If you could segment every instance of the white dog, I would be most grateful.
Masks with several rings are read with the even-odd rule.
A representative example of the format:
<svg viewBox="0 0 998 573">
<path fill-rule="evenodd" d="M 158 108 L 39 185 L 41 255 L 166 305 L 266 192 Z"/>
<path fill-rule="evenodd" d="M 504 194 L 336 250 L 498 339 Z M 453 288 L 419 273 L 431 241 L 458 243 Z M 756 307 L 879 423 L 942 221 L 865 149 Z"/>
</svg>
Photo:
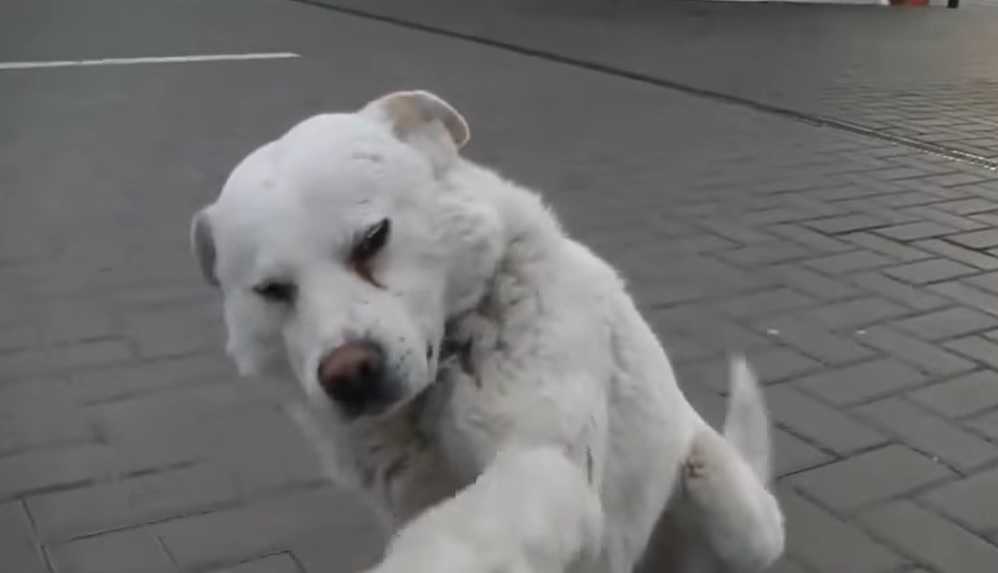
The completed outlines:
<svg viewBox="0 0 998 573">
<path fill-rule="evenodd" d="M 668 571 L 761 572 L 783 553 L 783 514 L 770 490 L 768 418 L 756 383 L 744 361 L 733 361 L 733 389 L 723 438 L 699 416 L 678 388 L 668 357 L 611 266 L 565 234 L 538 196 L 461 157 L 457 151 L 469 138 L 467 123 L 449 104 L 426 92 L 398 92 L 377 99 L 356 112 L 313 116 L 249 155 L 235 168 L 218 199 L 193 217 L 192 247 L 205 277 L 223 293 L 229 352 L 242 375 L 295 377 L 305 392 L 306 428 L 339 481 L 371 493 L 396 535 L 377 573 L 629 573 L 637 567 L 657 525 L 670 522 L 676 556 Z"/>
</svg>

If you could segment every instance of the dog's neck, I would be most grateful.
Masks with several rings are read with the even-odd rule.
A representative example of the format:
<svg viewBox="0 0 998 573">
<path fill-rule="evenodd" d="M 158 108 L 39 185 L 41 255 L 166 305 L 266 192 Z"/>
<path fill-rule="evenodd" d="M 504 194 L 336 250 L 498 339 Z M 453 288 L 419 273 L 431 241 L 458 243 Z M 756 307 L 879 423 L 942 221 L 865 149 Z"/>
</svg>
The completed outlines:
<svg viewBox="0 0 998 573">
<path fill-rule="evenodd" d="M 464 309 L 460 309 L 447 319 L 439 363 L 461 367 L 466 373 L 473 369 L 473 355 L 484 348 L 488 351 L 501 351 L 502 340 L 510 335 L 508 328 L 521 328 L 538 316 L 534 311 L 542 305 L 549 276 L 559 267 L 550 261 L 559 260 L 558 251 L 564 247 L 566 237 L 558 221 L 536 193 L 504 179 L 492 171 L 465 160 L 454 175 L 461 189 L 470 189 L 476 202 L 486 206 L 495 213 L 500 223 L 495 238 L 499 248 L 494 264 L 484 279 L 477 296 Z"/>
<path fill-rule="evenodd" d="M 466 198 L 480 207 L 484 206 L 495 215 L 499 225 L 491 236 L 498 249 L 494 256 L 485 257 L 492 262 L 491 267 L 482 280 L 474 298 L 465 301 L 463 308 L 449 309 L 452 313 L 447 319 L 445 340 L 462 347 L 471 338 L 476 338 L 469 325 L 482 322 L 505 323 L 531 299 L 543 298 L 544 277 L 556 266 L 549 263 L 558 259 L 558 251 L 563 248 L 566 238 L 559 222 L 538 194 L 503 178 L 495 172 L 468 160 L 462 160 L 450 172 L 443 186 L 467 194 Z M 450 350 L 456 350 L 452 343 Z"/>
</svg>

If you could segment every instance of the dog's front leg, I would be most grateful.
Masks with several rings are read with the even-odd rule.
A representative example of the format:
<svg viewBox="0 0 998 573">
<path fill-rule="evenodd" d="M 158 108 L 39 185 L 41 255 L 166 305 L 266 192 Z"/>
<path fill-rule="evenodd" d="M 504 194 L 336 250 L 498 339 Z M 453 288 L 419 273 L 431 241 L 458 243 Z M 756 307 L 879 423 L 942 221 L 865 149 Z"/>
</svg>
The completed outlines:
<svg viewBox="0 0 998 573">
<path fill-rule="evenodd" d="M 477 480 L 451 498 L 429 509 L 402 528 L 393 539 L 382 562 L 368 573 L 563 573 L 582 561 L 592 563 L 599 558 L 602 539 L 603 516 L 598 495 L 591 488 L 584 473 L 557 448 L 508 446 L 502 449 Z"/>
</svg>

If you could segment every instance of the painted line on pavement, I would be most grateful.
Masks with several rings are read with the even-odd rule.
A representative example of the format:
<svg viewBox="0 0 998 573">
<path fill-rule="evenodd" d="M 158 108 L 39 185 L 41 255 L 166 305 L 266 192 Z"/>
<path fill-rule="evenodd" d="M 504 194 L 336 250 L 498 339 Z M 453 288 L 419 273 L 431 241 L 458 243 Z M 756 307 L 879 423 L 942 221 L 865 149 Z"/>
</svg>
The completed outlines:
<svg viewBox="0 0 998 573">
<path fill-rule="evenodd" d="M 162 64 L 208 62 L 229 61 L 285 59 L 301 57 L 300 55 L 292 52 L 269 52 L 267 53 L 220 54 L 191 55 L 183 56 L 114 58 L 77 60 L 38 61 L 0 62 L 0 71 L 85 66 L 137 65 L 144 64 Z"/>
</svg>

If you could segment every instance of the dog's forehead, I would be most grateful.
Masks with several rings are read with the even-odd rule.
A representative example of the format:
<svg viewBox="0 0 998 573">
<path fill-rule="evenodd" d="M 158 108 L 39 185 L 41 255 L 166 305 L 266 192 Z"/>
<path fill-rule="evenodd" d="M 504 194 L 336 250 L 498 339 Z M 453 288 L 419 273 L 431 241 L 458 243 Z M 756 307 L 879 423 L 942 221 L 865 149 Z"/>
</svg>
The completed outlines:
<svg viewBox="0 0 998 573">
<path fill-rule="evenodd" d="M 391 210 L 394 205 L 433 178 L 432 170 L 428 163 L 409 146 L 397 139 L 386 126 L 360 114 L 326 114 L 307 119 L 294 127 L 282 137 L 261 147 L 249 155 L 234 169 L 214 207 L 217 216 L 239 226 L 268 226 L 291 218 L 296 225 L 322 221 L 334 227 L 336 222 L 355 221 L 359 223 L 367 218 L 366 213 Z"/>
</svg>

